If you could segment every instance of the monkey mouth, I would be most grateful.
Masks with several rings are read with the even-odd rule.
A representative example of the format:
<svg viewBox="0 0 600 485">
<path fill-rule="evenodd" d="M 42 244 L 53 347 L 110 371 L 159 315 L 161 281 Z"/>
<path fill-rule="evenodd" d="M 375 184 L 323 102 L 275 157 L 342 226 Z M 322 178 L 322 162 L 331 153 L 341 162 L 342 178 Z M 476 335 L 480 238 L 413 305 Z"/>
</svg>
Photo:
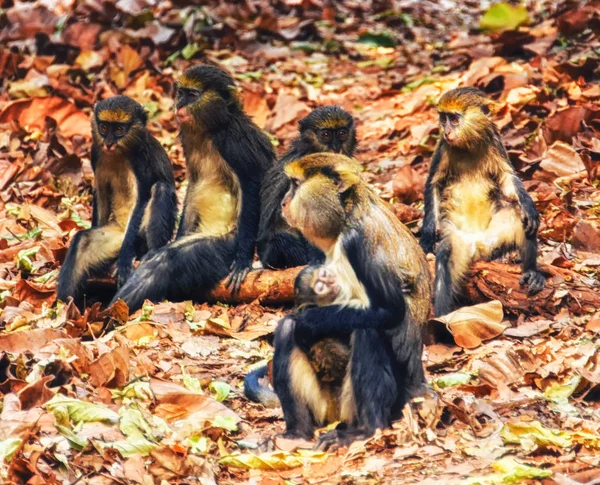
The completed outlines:
<svg viewBox="0 0 600 485">
<path fill-rule="evenodd" d="M 177 109 L 176 116 L 179 123 L 187 123 L 192 122 L 193 118 L 185 107 L 184 107 Z"/>
<path fill-rule="evenodd" d="M 117 147 L 117 145 L 115 144 L 113 145 L 104 145 L 104 150 L 107 152 L 112 152 L 116 151 Z"/>
</svg>

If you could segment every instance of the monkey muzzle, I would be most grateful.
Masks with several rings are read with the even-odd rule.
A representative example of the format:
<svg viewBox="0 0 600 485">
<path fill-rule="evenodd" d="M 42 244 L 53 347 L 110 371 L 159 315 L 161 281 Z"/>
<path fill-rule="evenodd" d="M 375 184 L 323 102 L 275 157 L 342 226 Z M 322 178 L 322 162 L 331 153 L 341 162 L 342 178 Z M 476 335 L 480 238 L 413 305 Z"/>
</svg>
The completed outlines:
<svg viewBox="0 0 600 485">
<path fill-rule="evenodd" d="M 176 116 L 179 123 L 187 123 L 192 121 L 192 117 L 185 106 L 178 108 L 176 112 Z"/>
<path fill-rule="evenodd" d="M 105 151 L 110 152 L 114 152 L 116 149 L 116 143 L 110 142 L 106 142 L 105 141 L 104 146 Z"/>
</svg>

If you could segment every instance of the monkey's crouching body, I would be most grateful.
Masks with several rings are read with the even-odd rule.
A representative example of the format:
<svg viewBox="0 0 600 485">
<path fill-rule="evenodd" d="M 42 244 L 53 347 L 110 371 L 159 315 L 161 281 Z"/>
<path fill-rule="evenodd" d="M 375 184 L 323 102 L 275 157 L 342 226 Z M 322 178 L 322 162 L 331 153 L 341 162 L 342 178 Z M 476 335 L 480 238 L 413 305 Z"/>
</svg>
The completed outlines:
<svg viewBox="0 0 600 485">
<path fill-rule="evenodd" d="M 230 275 L 228 282 L 236 292 L 252 266 L 260 213 L 260 188 L 265 172 L 274 161 L 274 151 L 268 139 L 242 111 L 236 94 L 234 81 L 224 70 L 210 66 L 197 66 L 187 70 L 178 82 L 177 106 L 181 127 L 180 135 L 186 161 L 188 185 L 176 240 L 161 250 L 150 254 L 145 258 L 127 283 L 114 298 L 121 299 L 133 310 L 140 308 L 146 299 L 156 302 L 166 299 L 177 301 L 188 299 L 202 301 L 221 280 Z"/>
<path fill-rule="evenodd" d="M 314 110 L 307 116 L 299 121 L 299 135 L 292 143 L 290 148 L 275 165 L 267 171 L 261 190 L 261 216 L 257 242 L 257 251 L 260 259 L 265 267 L 280 269 L 323 262 L 324 256 L 322 251 L 308 242 L 299 230 L 290 227 L 283 217 L 281 211 L 281 203 L 289 187 L 289 180 L 283 171 L 286 164 L 310 154 L 325 152 L 340 153 L 352 157 L 357 145 L 354 119 L 348 112 L 337 106 L 322 106 Z"/>
<path fill-rule="evenodd" d="M 345 156 L 320 154 L 306 157 L 285 168 L 292 181 L 292 187 L 286 196 L 283 212 L 292 227 L 301 227 L 306 238 L 324 251 L 326 258 L 324 266 L 337 287 L 333 301 L 317 301 L 315 306 L 301 309 L 280 321 L 274 340 L 275 352 L 273 364 L 274 387 L 283 408 L 287 436 L 312 439 L 315 427 L 341 420 L 342 426 L 320 437 L 317 447 L 324 449 L 346 445 L 358 438 L 369 436 L 378 428 L 386 428 L 398 417 L 408 400 L 423 390 L 424 380 L 421 331 L 429 312 L 431 292 L 426 259 L 416 240 L 360 178 L 358 166 Z M 323 276 L 313 288 L 335 284 Z"/>
<path fill-rule="evenodd" d="M 531 198 L 515 173 L 496 127 L 489 117 L 490 103 L 481 92 L 473 88 L 459 88 L 445 93 L 440 100 L 438 107 L 443 135 L 435 151 L 425 189 L 425 212 L 420 242 L 426 252 L 432 252 L 437 239 L 434 293 L 434 311 L 436 315 L 444 315 L 455 309 L 460 302 L 465 277 L 473 261 L 495 259 L 515 249 L 520 249 L 523 274 L 522 283 L 528 283 L 530 295 L 543 289 L 545 279 L 537 267 L 537 232 L 539 224 L 539 215 Z"/>
<path fill-rule="evenodd" d="M 139 104 L 127 97 L 117 96 L 98 103 L 94 113 L 93 130 L 94 140 L 91 157 L 94 174 L 94 187 L 92 228 L 79 232 L 74 236 L 59 276 L 57 298 L 64 301 L 70 296 L 80 306 L 87 287 L 87 280 L 90 276 L 106 272 L 116 260 L 118 284 L 123 285 L 132 270 L 134 260 L 167 244 L 172 237 L 176 221 L 177 205 L 173 169 L 164 148 L 146 129 L 146 114 Z"/>
</svg>

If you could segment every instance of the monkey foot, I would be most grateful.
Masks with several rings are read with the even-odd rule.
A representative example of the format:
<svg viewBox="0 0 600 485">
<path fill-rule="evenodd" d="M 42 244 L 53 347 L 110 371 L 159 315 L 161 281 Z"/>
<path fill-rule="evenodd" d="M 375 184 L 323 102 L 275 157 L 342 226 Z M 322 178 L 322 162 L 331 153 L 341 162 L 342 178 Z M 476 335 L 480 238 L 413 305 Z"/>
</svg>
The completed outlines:
<svg viewBox="0 0 600 485">
<path fill-rule="evenodd" d="M 335 275 L 326 268 L 321 266 L 318 270 L 313 286 L 313 291 L 321 298 L 328 297 L 332 300 L 336 298 L 340 291 L 340 287 L 337 283 Z"/>
<path fill-rule="evenodd" d="M 524 273 L 520 281 L 522 285 L 528 284 L 528 295 L 534 295 L 540 292 L 544 287 L 546 279 L 541 272 L 536 270 L 532 270 Z"/>
<path fill-rule="evenodd" d="M 340 448 L 349 446 L 351 444 L 355 441 L 369 438 L 372 434 L 364 431 L 355 429 L 353 430 L 337 430 L 337 429 L 328 432 L 320 436 L 314 448 L 316 450 L 329 452 L 333 452 Z"/>
</svg>

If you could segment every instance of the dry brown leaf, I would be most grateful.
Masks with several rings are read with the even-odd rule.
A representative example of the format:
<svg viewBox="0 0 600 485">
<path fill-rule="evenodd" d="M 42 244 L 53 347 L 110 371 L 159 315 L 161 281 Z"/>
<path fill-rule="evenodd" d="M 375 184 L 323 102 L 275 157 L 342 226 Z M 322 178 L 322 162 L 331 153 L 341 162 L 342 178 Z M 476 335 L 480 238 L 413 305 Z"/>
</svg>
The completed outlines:
<svg viewBox="0 0 600 485">
<path fill-rule="evenodd" d="M 468 307 L 463 307 L 449 314 L 439 317 L 433 319 L 445 324 L 453 336 L 456 344 L 464 348 L 474 348 L 481 345 L 482 341 L 496 337 L 501 334 L 509 325 L 502 323 L 504 315 L 502 305 L 500 301 L 496 300 Z"/>
<path fill-rule="evenodd" d="M 22 331 L 6 334 L 0 334 L 0 349 L 7 352 L 17 354 L 27 351 L 35 353 L 52 341 L 59 339 L 67 338 L 68 336 L 63 330 L 47 328 L 38 329 Z"/>
<path fill-rule="evenodd" d="M 124 386 L 129 381 L 129 369 L 130 369 L 128 348 L 124 346 L 120 346 L 109 352 L 104 353 L 96 360 L 89 365 L 90 371 L 90 380 L 94 386 L 102 386 L 116 388 Z"/>
<path fill-rule="evenodd" d="M 281 127 L 308 114 L 310 110 L 306 104 L 298 100 L 296 96 L 280 92 L 278 96 L 273 110 L 274 116 L 267 123 L 267 129 L 272 132 L 276 132 Z"/>
<path fill-rule="evenodd" d="M 561 141 L 556 141 L 549 147 L 540 164 L 540 168 L 545 172 L 540 172 L 538 178 L 551 181 L 557 176 L 563 176 L 572 175 L 587 170 L 581 158 L 571 145 Z"/>
<path fill-rule="evenodd" d="M 51 96 L 47 97 L 38 97 L 14 101 L 6 104 L 0 112 L 0 123 L 7 123 L 16 119 L 22 127 L 29 131 L 36 129 L 43 130 L 45 126 L 45 117 L 51 117 L 56 121 L 63 135 L 68 138 L 78 135 L 86 137 L 90 136 L 91 132 L 89 119 L 85 113 L 77 108 L 73 103 L 57 96 Z"/>
</svg>

